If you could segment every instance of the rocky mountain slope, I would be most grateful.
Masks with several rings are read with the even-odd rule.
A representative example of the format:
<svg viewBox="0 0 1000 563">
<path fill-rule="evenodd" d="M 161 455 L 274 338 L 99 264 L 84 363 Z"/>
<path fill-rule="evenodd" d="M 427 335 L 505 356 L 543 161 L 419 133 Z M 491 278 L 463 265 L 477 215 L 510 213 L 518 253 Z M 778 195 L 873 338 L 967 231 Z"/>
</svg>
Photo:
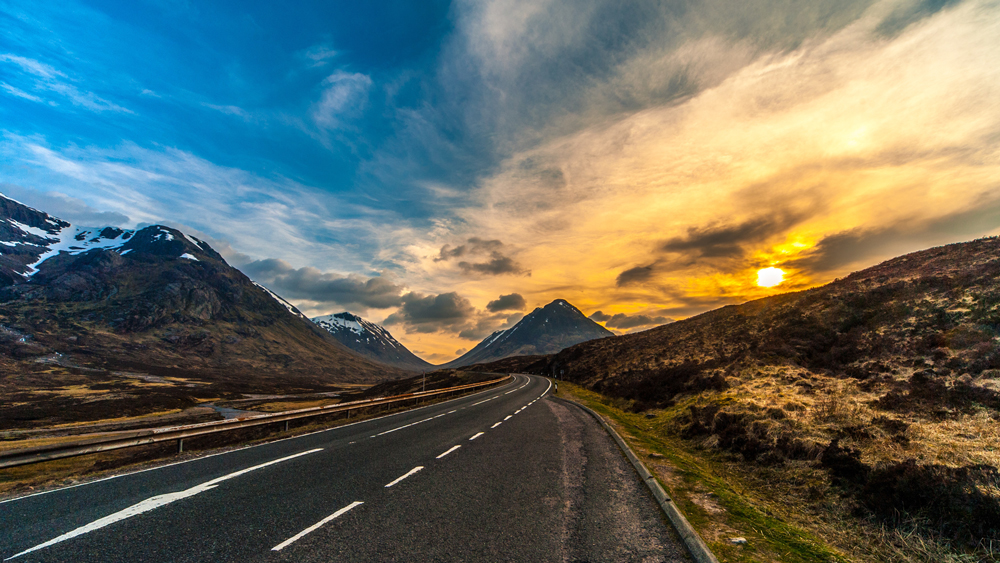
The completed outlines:
<svg viewBox="0 0 1000 563">
<path fill-rule="evenodd" d="M 494 361 L 514 356 L 522 356 L 553 353 L 578 343 L 613 336 L 613 333 L 585 316 L 576 308 L 564 300 L 558 299 L 543 307 L 537 308 L 522 319 L 512 328 L 495 332 L 481 342 L 467 353 L 440 367 L 453 368 Z"/>
<path fill-rule="evenodd" d="M 38 393 L 48 389 L 46 413 L 79 407 L 107 413 L 144 411 L 188 405 L 196 395 L 218 396 L 224 392 L 294 388 L 317 389 L 334 381 L 374 381 L 400 374 L 392 369 L 360 357 L 226 263 L 207 243 L 162 225 L 135 230 L 78 227 L 0 196 L 0 396 L 0 419 L 35 420 L 39 415 Z"/>
<path fill-rule="evenodd" d="M 835 518 L 866 517 L 902 534 L 875 537 L 901 537 L 913 529 L 926 544 L 976 554 L 1000 541 L 1000 360 L 1000 239 L 991 238 L 940 247 L 902 256 L 817 288 L 723 308 L 640 333 L 582 343 L 547 357 L 526 359 L 520 368 L 569 380 L 618 399 L 630 410 L 654 413 L 663 432 L 756 467 L 768 483 L 779 483 L 784 505 L 808 507 L 817 515 L 849 498 Z M 895 559 L 892 544 L 874 559 Z"/>
<path fill-rule="evenodd" d="M 367 358 L 402 369 L 417 371 L 429 369 L 434 366 L 415 355 L 398 341 L 385 329 L 379 325 L 347 312 L 316 317 L 311 320 L 329 333 L 341 343 L 355 352 Z"/>
</svg>

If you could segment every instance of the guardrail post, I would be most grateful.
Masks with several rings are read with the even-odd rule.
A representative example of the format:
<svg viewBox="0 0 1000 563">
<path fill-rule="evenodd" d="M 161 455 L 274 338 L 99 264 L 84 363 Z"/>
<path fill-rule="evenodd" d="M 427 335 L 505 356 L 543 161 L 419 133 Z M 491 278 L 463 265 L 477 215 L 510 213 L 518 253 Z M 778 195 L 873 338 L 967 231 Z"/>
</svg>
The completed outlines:
<svg viewBox="0 0 1000 563">
<path fill-rule="evenodd" d="M 284 423 L 284 430 L 285 432 L 289 431 L 289 422 L 287 419 Z"/>
<path fill-rule="evenodd" d="M 178 453 L 183 453 L 184 449 L 183 450 L 183 445 L 184 441 L 182 437 L 181 439 L 178 439 Z"/>
</svg>

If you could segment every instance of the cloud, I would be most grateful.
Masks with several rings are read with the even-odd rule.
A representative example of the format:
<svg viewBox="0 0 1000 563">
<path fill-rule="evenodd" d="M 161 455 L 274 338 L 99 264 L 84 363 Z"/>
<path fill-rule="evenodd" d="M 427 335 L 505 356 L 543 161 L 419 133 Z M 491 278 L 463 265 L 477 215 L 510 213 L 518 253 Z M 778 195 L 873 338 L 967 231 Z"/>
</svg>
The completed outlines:
<svg viewBox="0 0 1000 563">
<path fill-rule="evenodd" d="M 337 57 L 339 53 L 328 44 L 319 44 L 311 47 L 303 52 L 302 56 L 309 61 L 310 66 L 317 67 L 326 65 L 333 59 Z"/>
<path fill-rule="evenodd" d="M 6 63 L 18 67 L 22 74 L 20 78 L 26 78 L 20 86 L 37 92 L 44 91 L 54 92 L 66 98 L 74 105 L 98 112 L 110 111 L 125 113 L 134 113 L 128 109 L 98 96 L 91 92 L 81 90 L 71 82 L 70 77 L 51 66 L 33 59 L 17 55 L 8 53 L 0 55 L 0 63 Z M 13 95 L 34 101 L 43 101 L 40 97 L 30 93 L 19 87 L 4 83 L 4 89 Z"/>
<path fill-rule="evenodd" d="M 250 118 L 250 114 L 245 110 L 237 106 L 231 105 L 218 105 L 202 102 L 202 106 L 209 108 L 224 114 L 236 116 L 245 120 Z"/>
<path fill-rule="evenodd" d="M 372 81 L 369 76 L 359 73 L 349 73 L 342 71 L 337 71 L 326 78 L 323 83 L 324 88 L 319 100 L 313 105 L 311 113 L 312 118 L 316 125 L 322 129 L 335 129 L 341 127 L 343 118 L 356 115 L 367 101 L 368 91 L 372 85 Z"/>
<path fill-rule="evenodd" d="M 453 248 L 447 244 L 442 247 L 434 261 L 439 262 L 467 256 L 486 256 L 486 260 L 481 262 L 459 261 L 456 265 L 466 274 L 476 274 L 497 276 L 505 274 L 530 276 L 531 272 L 525 268 L 511 257 L 504 255 L 501 251 L 505 245 L 499 240 L 486 240 L 476 237 L 468 238 L 467 243 Z"/>
<path fill-rule="evenodd" d="M 383 277 L 373 277 L 366 279 L 357 275 L 342 276 L 337 274 L 325 273 L 314 267 L 294 268 L 282 259 L 273 259 L 258 260 L 242 266 L 241 270 L 251 278 L 287 299 L 302 299 L 317 303 L 330 305 L 334 304 L 349 308 L 353 306 L 380 309 L 395 307 L 401 305 L 407 306 L 407 297 L 402 295 L 403 287 Z M 417 317 L 425 312 L 418 303 L 411 305 L 411 311 L 415 308 Z M 412 294 L 407 294 L 413 304 Z"/>
<path fill-rule="evenodd" d="M 615 281 L 616 286 L 622 287 L 634 284 L 640 284 L 648 281 L 652 279 L 654 274 L 654 266 L 657 264 L 651 264 L 646 266 L 639 266 L 631 268 L 620 273 L 617 277 Z"/>
<path fill-rule="evenodd" d="M 0 88 L 6 91 L 12 95 L 32 101 L 37 102 L 45 102 L 42 98 L 28 93 L 6 83 L 0 83 Z"/>
<path fill-rule="evenodd" d="M 672 238 L 661 245 L 660 250 L 666 252 L 677 252 L 709 258 L 723 257 L 724 258 L 739 257 L 746 253 L 750 245 L 762 242 L 784 233 L 798 222 L 797 216 L 782 214 L 776 217 L 774 213 L 766 217 L 755 217 L 734 225 L 722 225 L 714 224 L 703 227 L 692 226 L 688 228 L 685 236 Z"/>
<path fill-rule="evenodd" d="M 129 217 L 121 213 L 110 211 L 100 211 L 88 205 L 81 200 L 62 193 L 51 191 L 45 192 L 9 183 L 0 183 L 0 192 L 5 194 L 27 205 L 79 226 L 99 227 L 104 226 L 125 226 L 131 222 Z"/>
<path fill-rule="evenodd" d="M 385 320 L 384 324 L 388 325 L 401 324 L 417 332 L 435 332 L 464 325 L 474 318 L 476 310 L 468 300 L 453 292 L 436 295 L 425 295 L 411 292 L 402 297 L 402 307 Z"/>
<path fill-rule="evenodd" d="M 455 353 L 456 356 L 460 356 L 468 352 L 468 349 L 464 348 L 460 348 L 456 350 Z"/>
<path fill-rule="evenodd" d="M 513 294 L 499 296 L 498 299 L 491 301 L 487 304 L 486 309 L 491 312 L 498 312 L 508 310 L 521 310 L 525 309 L 527 305 L 525 299 L 519 293 L 511 293 Z"/>
</svg>

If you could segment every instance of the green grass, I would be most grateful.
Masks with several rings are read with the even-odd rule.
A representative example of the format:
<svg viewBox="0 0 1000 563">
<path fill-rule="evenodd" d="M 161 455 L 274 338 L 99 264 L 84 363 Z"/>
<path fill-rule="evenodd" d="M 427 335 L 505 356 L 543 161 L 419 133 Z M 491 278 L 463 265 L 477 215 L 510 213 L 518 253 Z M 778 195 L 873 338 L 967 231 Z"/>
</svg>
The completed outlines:
<svg viewBox="0 0 1000 563">
<path fill-rule="evenodd" d="M 719 459 L 710 453 L 698 450 L 669 435 L 666 429 L 675 417 L 686 411 L 690 401 L 659 412 L 654 419 L 621 410 L 621 402 L 569 383 L 559 381 L 559 395 L 581 402 L 608 419 L 640 457 L 647 457 L 650 452 L 660 454 L 676 471 L 676 478 L 666 482 L 657 474 L 657 479 L 720 560 L 724 562 L 764 562 L 777 561 L 793 563 L 846 562 L 852 560 L 811 532 L 790 522 L 788 515 L 762 497 L 767 491 L 753 491 Z M 724 509 L 724 513 L 711 513 L 693 500 L 698 496 L 714 493 L 716 502 Z M 745 537 L 749 542 L 743 546 L 732 545 L 728 539 L 732 537 Z"/>
</svg>

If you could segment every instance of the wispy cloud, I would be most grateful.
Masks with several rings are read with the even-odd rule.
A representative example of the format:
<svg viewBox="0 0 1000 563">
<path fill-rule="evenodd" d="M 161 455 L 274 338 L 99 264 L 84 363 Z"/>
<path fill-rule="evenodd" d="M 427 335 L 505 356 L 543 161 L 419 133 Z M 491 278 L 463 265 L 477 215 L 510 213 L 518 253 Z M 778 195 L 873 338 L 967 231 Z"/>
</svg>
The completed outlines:
<svg viewBox="0 0 1000 563">
<path fill-rule="evenodd" d="M 366 102 L 368 91 L 372 84 L 372 80 L 369 76 L 359 73 L 350 73 L 342 71 L 337 71 L 326 78 L 323 83 L 323 90 L 319 100 L 313 105 L 311 113 L 312 118 L 316 125 L 322 129 L 334 129 L 340 126 L 343 118 L 356 115 Z"/>
<path fill-rule="evenodd" d="M 88 91 L 82 90 L 73 84 L 67 75 L 51 66 L 30 58 L 8 53 L 0 55 L 0 62 L 15 66 L 21 70 L 23 79 L 21 86 L 28 88 L 36 92 L 53 92 L 63 97 L 74 105 L 96 112 L 109 111 L 127 113 L 134 112 Z M 35 101 L 42 101 L 41 98 L 22 89 L 5 83 L 4 90 L 16 96 Z"/>
</svg>

